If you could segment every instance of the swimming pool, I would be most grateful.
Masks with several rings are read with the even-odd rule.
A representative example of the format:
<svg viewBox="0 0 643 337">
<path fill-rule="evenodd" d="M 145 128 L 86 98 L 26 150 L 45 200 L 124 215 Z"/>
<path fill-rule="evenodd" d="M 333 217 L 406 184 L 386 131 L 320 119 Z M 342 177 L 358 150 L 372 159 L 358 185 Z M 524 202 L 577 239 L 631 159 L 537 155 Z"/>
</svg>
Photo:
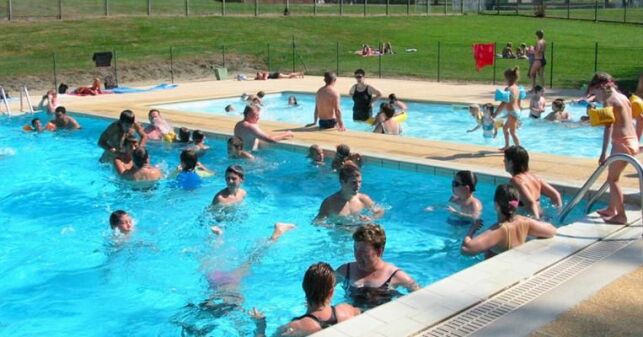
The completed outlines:
<svg viewBox="0 0 643 337">
<path fill-rule="evenodd" d="M 409 118 L 403 125 L 403 136 L 433 140 L 500 147 L 504 146 L 504 137 L 500 128 L 497 138 L 489 140 L 483 137 L 481 129 L 471 133 L 465 132 L 475 126 L 475 122 L 470 116 L 467 106 L 407 101 L 409 109 Z M 518 130 L 522 145 L 531 152 L 536 152 L 575 157 L 598 158 L 602 142 L 602 128 L 596 128 L 574 122 L 568 123 L 556 123 L 529 118 L 527 109 L 521 113 L 522 126 Z M 301 126 L 313 122 L 314 104 L 314 95 L 302 93 L 285 92 L 277 94 L 269 94 L 265 96 L 261 119 L 291 123 Z M 220 99 L 158 105 L 157 108 L 200 113 L 240 117 L 245 103 L 236 97 Z M 341 105 L 344 121 L 347 129 L 352 130 L 371 132 L 373 126 L 352 121 L 352 99 L 342 96 Z M 572 120 L 577 121 L 585 114 L 585 107 L 578 105 L 568 105 L 567 110 L 571 115 Z M 286 104 L 290 95 L 295 95 L 300 106 L 293 107 Z M 227 105 L 233 105 L 236 111 L 231 113 L 224 112 Z M 524 101 L 523 106 L 528 107 L 529 101 Z M 374 112 L 378 111 L 378 107 L 374 107 Z M 551 111 L 548 106 L 547 113 Z"/>
<path fill-rule="evenodd" d="M 137 190 L 117 179 L 112 168 L 98 164 L 101 151 L 96 145 L 97 138 L 109 120 L 76 116 L 83 128 L 75 132 L 28 134 L 21 131 L 21 126 L 29 122 L 31 115 L 0 119 L 0 149 L 4 149 L 0 167 L 3 185 L 0 195 L 1 230 L 0 235 L 0 299 L 0 330 L 8 336 L 65 336 L 81 334 L 85 336 L 250 336 L 255 326 L 243 311 L 237 310 L 216 312 L 200 310 L 197 306 L 211 295 L 205 274 L 213 270 L 231 270 L 243 264 L 249 255 L 270 233 L 275 222 L 282 221 L 298 224 L 297 229 L 286 234 L 251 265 L 251 272 L 241 283 L 245 309 L 256 307 L 267 313 L 269 333 L 305 310 L 301 281 L 308 264 L 325 260 L 335 267 L 353 259 L 352 241 L 347 230 L 311 225 L 322 199 L 339 188 L 336 175 L 308 165 L 303 153 L 273 148 L 260 153 L 256 164 L 242 163 L 247 171 L 245 186 L 249 196 L 237 212 L 221 217 L 206 210 L 214 194 L 223 187 L 222 171 L 231 163 L 226 157 L 224 141 L 209 139 L 211 149 L 201 161 L 218 173 L 195 191 L 178 190 L 168 181 L 161 182 L 153 189 Z M 403 268 L 423 286 L 477 263 L 481 259 L 460 256 L 460 242 L 469 227 L 446 222 L 447 214 L 443 209 L 450 192 L 450 177 L 429 175 L 366 165 L 362 190 L 388 210 L 379 222 L 388 230 L 385 259 Z M 109 229 L 108 216 L 115 209 L 126 209 L 135 216 L 137 229 L 125 242 L 115 242 Z M 177 165 L 179 149 L 150 143 L 151 163 L 160 165 L 166 172 Z M 484 220 L 488 227 L 495 218 L 491 201 L 494 188 L 491 184 L 479 184 L 477 195 L 485 205 Z M 224 227 L 226 232 L 221 238 L 215 238 L 208 229 L 212 223 Z M 334 302 L 346 301 L 338 286 Z M 428 204 L 437 208 L 434 212 L 423 211 Z"/>
</svg>

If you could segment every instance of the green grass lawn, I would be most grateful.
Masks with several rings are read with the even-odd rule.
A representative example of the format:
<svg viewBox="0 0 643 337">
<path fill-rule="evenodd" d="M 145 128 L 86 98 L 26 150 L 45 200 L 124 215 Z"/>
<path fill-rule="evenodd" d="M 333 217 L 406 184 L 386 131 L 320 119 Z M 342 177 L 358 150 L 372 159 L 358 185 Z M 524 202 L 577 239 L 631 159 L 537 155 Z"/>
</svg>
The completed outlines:
<svg viewBox="0 0 643 337">
<path fill-rule="evenodd" d="M 225 45 L 226 66 L 233 69 L 253 66 L 271 70 L 292 71 L 292 37 L 296 45 L 295 69 L 319 75 L 326 70 L 338 70 L 346 76 L 359 66 L 377 76 L 381 67 L 383 77 L 416 77 L 436 79 L 438 74 L 438 42 L 440 42 L 440 78 L 450 80 L 491 82 L 494 73 L 491 66 L 476 73 L 470 45 L 477 42 L 497 42 L 499 51 L 506 42 L 534 44 L 534 31 L 543 28 L 547 39 L 554 42 L 553 77 L 554 86 L 576 86 L 590 78 L 594 70 L 594 43 L 599 43 L 598 70 L 610 72 L 618 78 L 634 80 L 643 70 L 640 54 L 643 50 L 643 26 L 518 17 L 465 15 L 440 17 L 264 17 L 138 17 L 98 18 L 72 21 L 0 22 L 0 33 L 3 38 L 3 46 L 0 50 L 0 80 L 30 75 L 52 77 L 52 54 L 56 54 L 58 74 L 76 71 L 94 71 L 90 58 L 95 51 L 117 50 L 119 66 L 134 66 L 146 63 L 154 63 L 154 71 L 162 75 L 160 79 L 169 79 L 169 49 L 173 47 L 175 61 L 198 59 L 214 64 L 222 64 Z M 364 58 L 351 54 L 364 43 L 375 45 L 389 40 L 396 51 L 395 55 L 378 58 Z M 526 60 L 498 60 L 497 76 L 500 82 L 503 69 L 517 64 L 526 70 Z M 406 53 L 405 48 L 415 48 L 418 52 Z M 245 63 L 235 61 L 242 58 Z"/>
</svg>

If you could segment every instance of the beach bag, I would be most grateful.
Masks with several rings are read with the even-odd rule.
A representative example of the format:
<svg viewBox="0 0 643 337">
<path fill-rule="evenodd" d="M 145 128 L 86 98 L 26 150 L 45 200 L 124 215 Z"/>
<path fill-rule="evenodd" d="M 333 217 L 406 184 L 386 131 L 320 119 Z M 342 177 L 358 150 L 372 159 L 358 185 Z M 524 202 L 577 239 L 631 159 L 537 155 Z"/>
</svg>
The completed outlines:
<svg viewBox="0 0 643 337">
<path fill-rule="evenodd" d="M 61 83 L 58 88 L 58 93 L 61 94 L 66 94 L 67 90 L 68 90 L 69 86 L 64 83 Z"/>
</svg>

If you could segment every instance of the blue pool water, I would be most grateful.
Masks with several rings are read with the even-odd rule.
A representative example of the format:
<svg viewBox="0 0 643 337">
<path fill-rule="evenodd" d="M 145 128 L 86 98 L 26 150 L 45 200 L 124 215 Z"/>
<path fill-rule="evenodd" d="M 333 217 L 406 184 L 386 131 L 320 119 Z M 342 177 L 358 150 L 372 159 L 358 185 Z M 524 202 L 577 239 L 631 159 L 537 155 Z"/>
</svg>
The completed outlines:
<svg viewBox="0 0 643 337">
<path fill-rule="evenodd" d="M 273 148 L 260 153 L 257 163 L 242 163 L 248 172 L 244 186 L 249 197 L 236 211 L 228 215 L 212 214 L 207 208 L 214 194 L 224 186 L 222 173 L 228 164 L 223 141 L 207 140 L 211 148 L 201 161 L 218 173 L 195 191 L 178 190 L 166 180 L 152 189 L 140 190 L 118 180 L 112 168 L 98 163 L 101 151 L 96 144 L 97 137 L 108 124 L 107 120 L 76 116 L 83 128 L 75 132 L 33 134 L 21 132 L 21 128 L 31 117 L 0 118 L 0 270 L 0 330 L 2 336 L 248 336 L 254 331 L 254 324 L 242 310 L 214 313 L 198 309 L 198 305 L 212 294 L 204 275 L 213 270 L 232 270 L 241 266 L 271 232 L 273 224 L 279 221 L 295 223 L 298 228 L 286 234 L 253 262 L 239 289 L 244 299 L 242 307 L 247 310 L 255 306 L 267 314 L 269 335 L 277 326 L 306 311 L 301 281 L 306 268 L 317 261 L 326 261 L 335 267 L 353 259 L 352 239 L 347 229 L 322 227 L 310 224 L 323 198 L 339 189 L 336 174 L 308 165 L 302 153 Z M 366 166 L 363 171 L 363 191 L 388 210 L 379 223 L 386 227 L 388 240 L 384 258 L 405 270 L 424 286 L 478 262 L 480 258 L 462 257 L 459 252 L 460 243 L 469 226 L 448 223 L 444 207 L 450 193 L 450 177 L 431 176 L 418 173 Z M 129 210 L 136 220 L 136 229 L 128 239 L 115 239 L 108 227 L 108 215 L 116 209 Z M 151 161 L 167 172 L 178 164 L 179 149 L 150 143 Z M 484 219 L 487 226 L 493 224 L 492 184 L 479 184 L 477 195 L 484 203 Z M 213 223 L 225 228 L 225 234 L 217 239 L 208 229 Z M 335 303 L 345 301 L 343 290 L 337 287 Z M 429 205 L 436 207 L 434 212 L 423 211 Z"/>
<path fill-rule="evenodd" d="M 403 136 L 435 140 L 500 147 L 504 146 L 504 137 L 500 128 L 497 138 L 491 140 L 483 138 L 481 129 L 471 133 L 465 132 L 475 126 L 475 122 L 471 117 L 466 106 L 418 102 L 407 102 L 409 109 L 409 118 L 403 125 Z M 529 118 L 527 109 L 521 113 L 522 126 L 517 130 L 522 144 L 529 151 L 576 157 L 599 158 L 603 128 L 595 128 L 577 123 L 555 123 Z M 284 92 L 279 94 L 268 94 L 264 99 L 264 107 L 261 118 L 267 120 L 292 123 L 301 126 L 312 122 L 314 110 L 314 95 L 301 93 Z M 201 113 L 232 116 L 240 118 L 245 104 L 239 97 L 231 98 L 160 105 L 158 108 Z M 367 124 L 352 121 L 352 99 L 342 96 L 341 107 L 346 128 L 352 130 L 371 132 L 373 127 Z M 578 105 L 568 105 L 567 110 L 571 114 L 572 120 L 577 121 L 585 114 L 585 107 Z M 300 105 L 296 107 L 288 106 L 287 102 L 290 95 L 295 95 Z M 230 104 L 235 107 L 236 112 L 226 114 L 225 107 Z M 528 107 L 529 101 L 524 101 L 523 106 Z M 374 110 L 380 106 L 378 101 Z M 551 111 L 548 106 L 547 113 Z"/>
</svg>

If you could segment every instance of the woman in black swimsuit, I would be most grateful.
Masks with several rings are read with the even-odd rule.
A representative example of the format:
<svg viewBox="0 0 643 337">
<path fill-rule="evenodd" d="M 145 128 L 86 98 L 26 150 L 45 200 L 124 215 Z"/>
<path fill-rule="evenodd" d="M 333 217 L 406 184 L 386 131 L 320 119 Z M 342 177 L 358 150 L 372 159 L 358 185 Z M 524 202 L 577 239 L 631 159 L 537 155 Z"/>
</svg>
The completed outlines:
<svg viewBox="0 0 643 337">
<path fill-rule="evenodd" d="M 380 98 L 382 94 L 379 90 L 365 83 L 365 71 L 362 69 L 357 69 L 354 73 L 357 83 L 352 86 L 349 93 L 352 98 L 354 103 L 353 110 L 353 120 L 358 121 L 365 121 L 372 117 L 372 108 L 373 102 Z"/>
<path fill-rule="evenodd" d="M 409 292 L 419 289 L 418 284 L 406 273 L 392 264 L 384 261 L 382 257 L 386 241 L 386 236 L 383 228 L 375 224 L 367 224 L 359 227 L 353 235 L 355 262 L 348 263 L 339 267 L 336 274 L 339 280 L 343 285 L 347 294 L 352 300 L 354 305 L 364 309 L 371 308 L 389 301 L 400 294 L 394 289 L 402 285 Z"/>
</svg>

